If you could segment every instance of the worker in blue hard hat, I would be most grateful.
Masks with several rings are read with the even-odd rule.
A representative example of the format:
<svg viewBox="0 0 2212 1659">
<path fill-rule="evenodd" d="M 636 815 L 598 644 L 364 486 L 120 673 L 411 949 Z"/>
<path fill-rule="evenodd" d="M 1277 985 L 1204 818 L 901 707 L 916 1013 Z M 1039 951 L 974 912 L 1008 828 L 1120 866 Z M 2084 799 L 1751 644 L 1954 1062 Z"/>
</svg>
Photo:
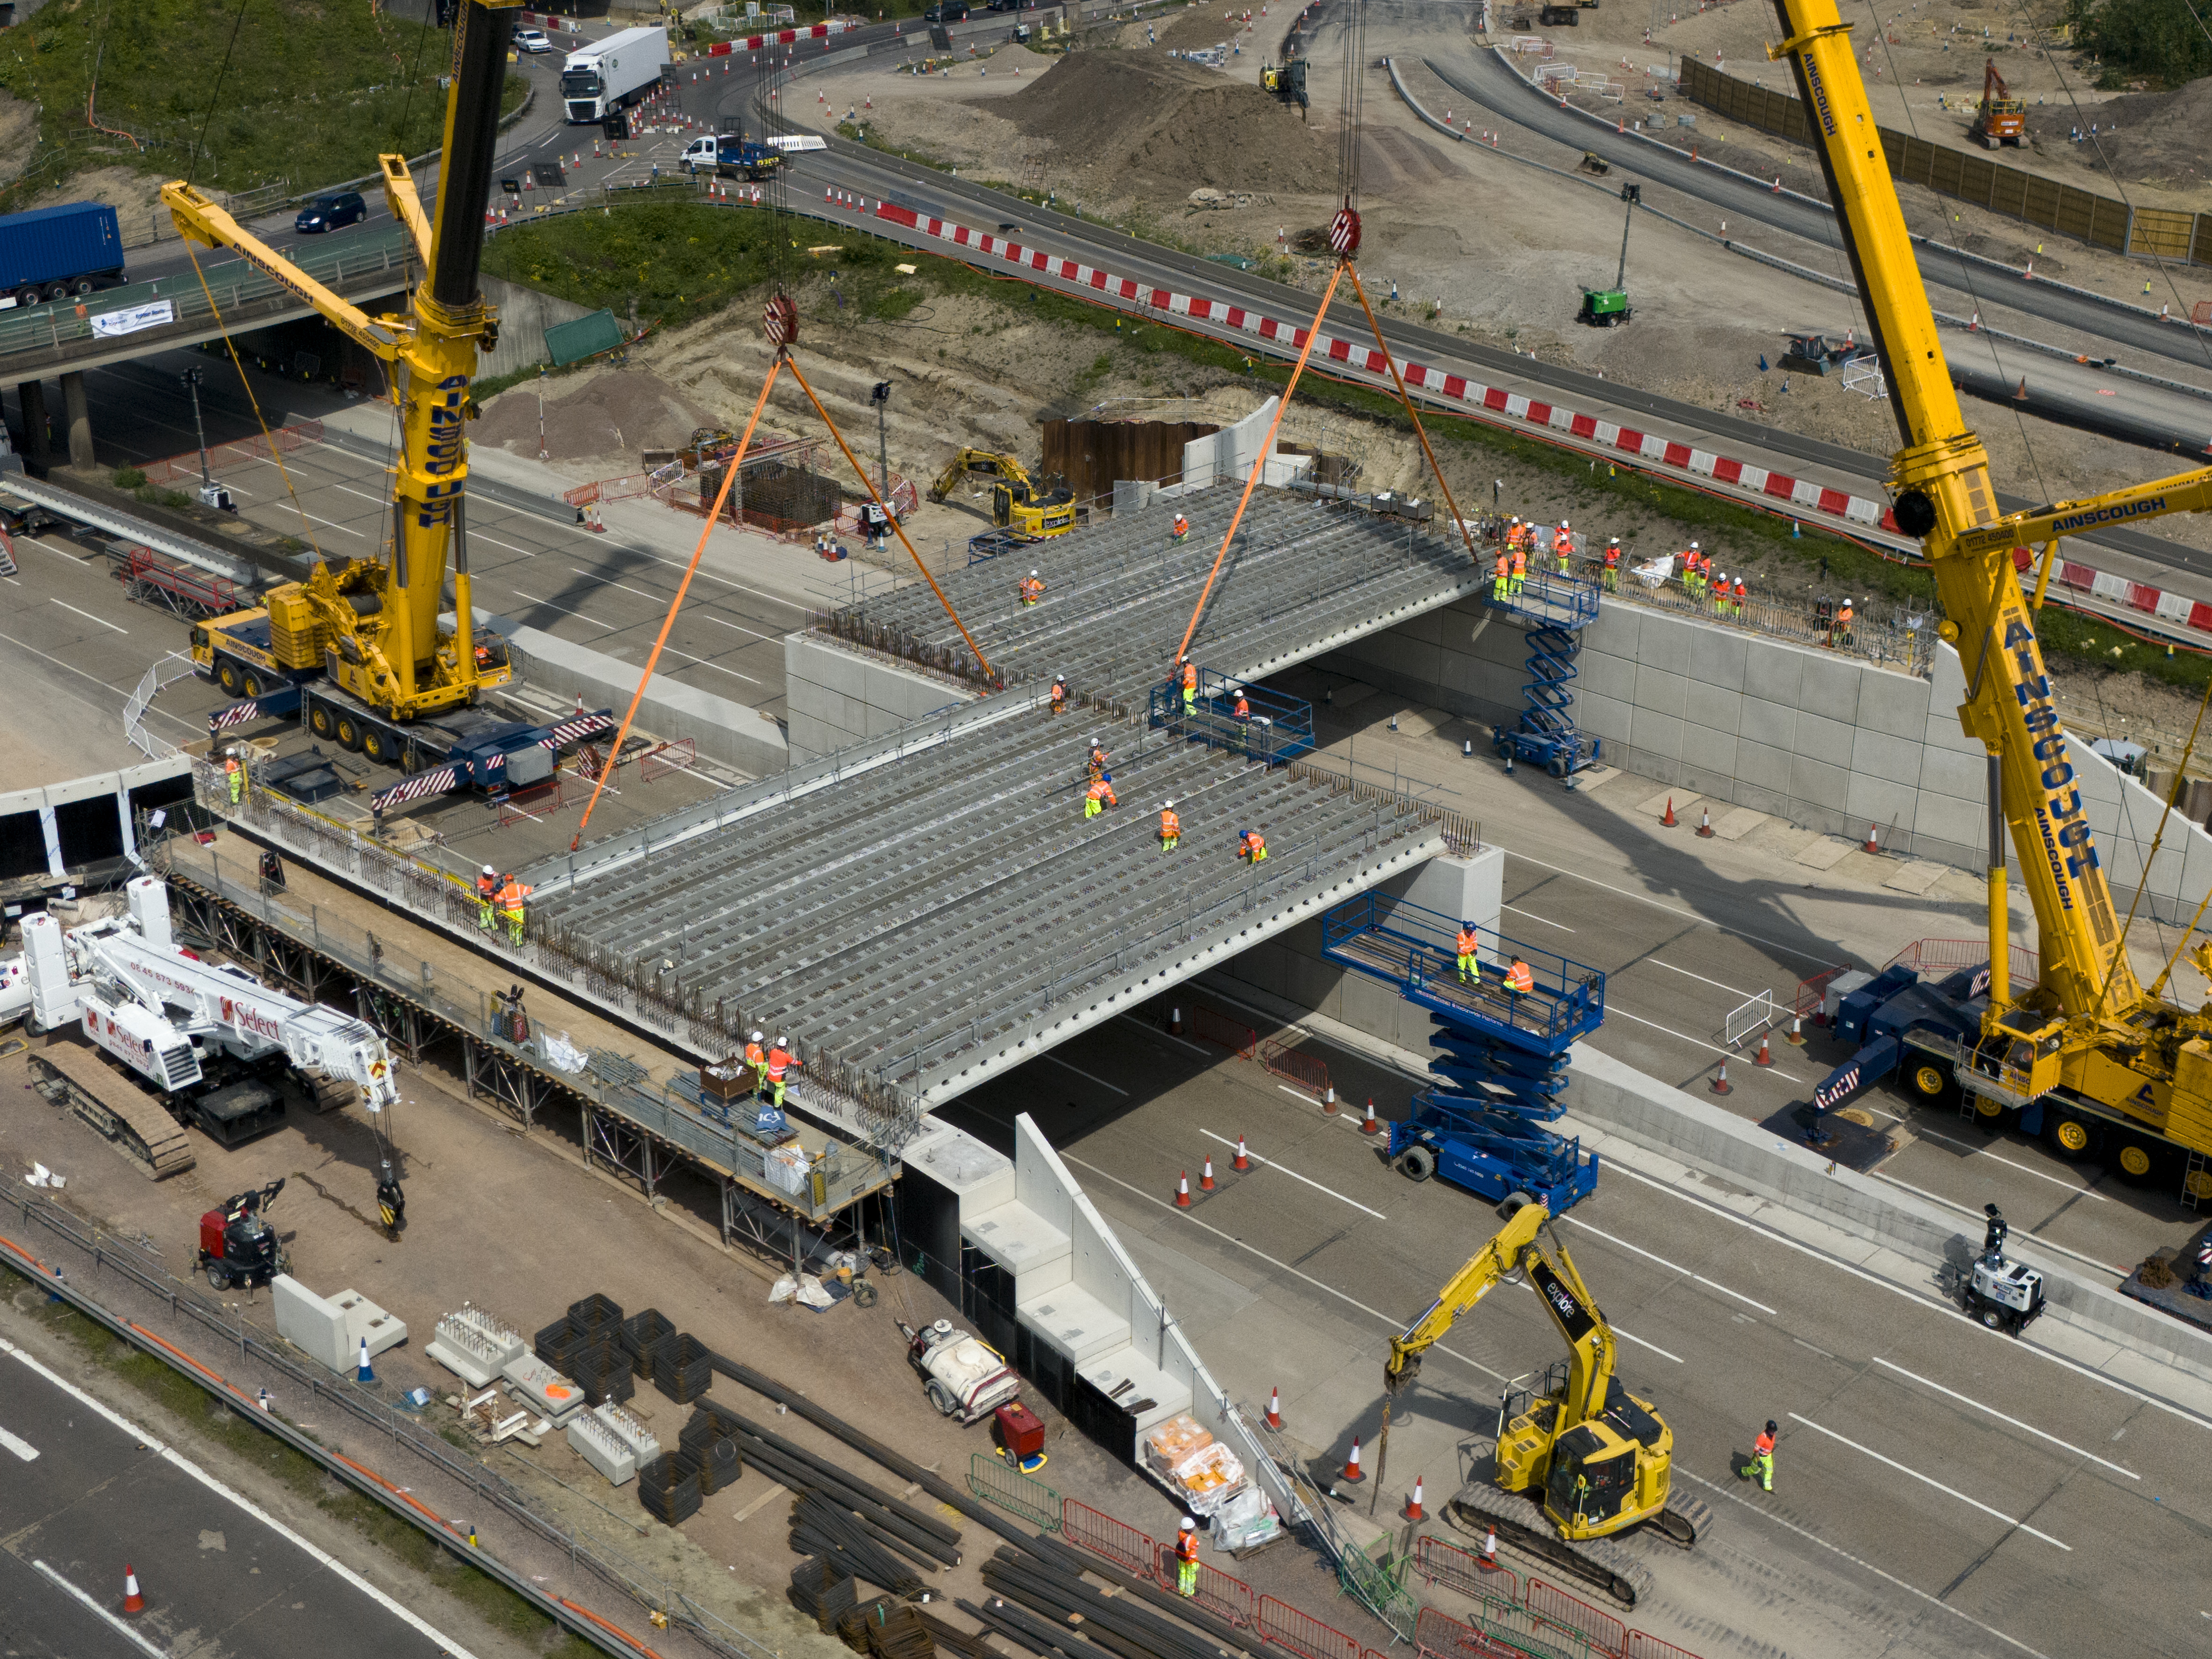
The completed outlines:
<svg viewBox="0 0 2212 1659">
<path fill-rule="evenodd" d="M 1266 860 L 1268 856 L 1263 835 L 1257 830 L 1248 829 L 1242 832 L 1239 838 L 1238 856 L 1252 865 Z"/>
</svg>

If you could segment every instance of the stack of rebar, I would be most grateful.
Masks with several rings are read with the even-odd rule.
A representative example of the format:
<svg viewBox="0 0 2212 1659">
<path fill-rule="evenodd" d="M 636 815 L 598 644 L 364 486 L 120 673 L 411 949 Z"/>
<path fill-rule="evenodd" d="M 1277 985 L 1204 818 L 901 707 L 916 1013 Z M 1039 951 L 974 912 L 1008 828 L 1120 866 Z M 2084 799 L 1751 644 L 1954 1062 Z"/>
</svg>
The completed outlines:
<svg viewBox="0 0 2212 1659">
<path fill-rule="evenodd" d="M 814 1618 L 820 1631 L 826 1635 L 836 1628 L 839 1620 L 856 1606 L 857 1594 L 854 1577 L 830 1561 L 810 1557 L 792 1571 L 788 1597 L 799 1610 Z"/>
<path fill-rule="evenodd" d="M 557 1370 L 562 1370 L 564 1363 L 562 1357 L 577 1334 L 570 1319 L 565 1313 L 562 1317 L 537 1333 L 533 1341 L 533 1351 L 538 1358 Z"/>
<path fill-rule="evenodd" d="M 656 1309 L 648 1309 L 629 1317 L 620 1328 L 619 1343 L 629 1358 L 635 1376 L 651 1382 L 667 1345 L 672 1344 L 677 1334 L 673 1324 Z"/>
<path fill-rule="evenodd" d="M 1000 1650 L 991 1644 L 988 1632 L 969 1632 L 961 1630 L 936 1616 L 927 1607 L 915 1609 L 917 1618 L 930 1632 L 937 1649 L 958 1656 L 958 1659 L 1003 1659 Z"/>
<path fill-rule="evenodd" d="M 838 1634 L 850 1645 L 878 1659 L 933 1659 L 935 1646 L 930 1628 L 910 1605 L 880 1601 L 856 1610 L 839 1621 Z"/>
<path fill-rule="evenodd" d="M 744 1470 L 738 1444 L 727 1438 L 714 1438 L 704 1443 L 696 1449 L 679 1451 L 679 1461 L 695 1469 L 702 1497 L 716 1494 L 735 1484 Z"/>
<path fill-rule="evenodd" d="M 652 1380 L 655 1388 L 674 1403 L 690 1404 L 708 1391 L 713 1378 L 712 1353 L 697 1338 L 685 1333 L 665 1340 L 654 1353 Z"/>
<path fill-rule="evenodd" d="M 665 1454 L 639 1469 L 637 1475 L 640 1501 L 652 1516 L 670 1526 L 677 1525 L 696 1512 L 702 1502 L 697 1473 L 684 1469 L 676 1454 Z"/>
<path fill-rule="evenodd" d="M 921 1577 L 902 1555 L 911 1555 L 896 1540 L 854 1513 L 842 1510 L 819 1493 L 809 1491 L 798 1494 L 792 1505 L 790 1540 L 793 1550 L 836 1562 L 844 1571 L 901 1596 L 920 1594 L 924 1586 Z"/>
<path fill-rule="evenodd" d="M 1175 1618 L 1142 1604 L 1142 1599 L 1085 1581 L 1087 1563 L 1049 1552 L 1031 1552 L 1003 1546 L 982 1566 L 983 1581 L 994 1596 L 981 1607 L 962 1601 L 961 1607 L 1033 1653 L 1060 1659 L 1227 1659 L 1244 1643 L 1218 1640 L 1197 1626 L 1213 1622 L 1194 1608 L 1176 1607 Z"/>
<path fill-rule="evenodd" d="M 594 1293 L 570 1305 L 568 1314 L 571 1324 L 580 1332 L 605 1332 L 611 1336 L 623 1322 L 623 1313 L 620 1305 L 601 1293 Z"/>
</svg>

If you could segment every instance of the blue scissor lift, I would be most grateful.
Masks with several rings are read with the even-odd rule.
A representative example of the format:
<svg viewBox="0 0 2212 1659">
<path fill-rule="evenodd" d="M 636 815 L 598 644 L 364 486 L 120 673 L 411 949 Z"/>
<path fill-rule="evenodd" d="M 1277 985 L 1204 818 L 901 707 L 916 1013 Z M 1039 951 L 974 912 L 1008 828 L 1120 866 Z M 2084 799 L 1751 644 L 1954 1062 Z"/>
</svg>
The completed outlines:
<svg viewBox="0 0 2212 1659">
<path fill-rule="evenodd" d="M 1516 1193 L 1542 1200 L 1556 1216 L 1595 1188 L 1599 1159 L 1544 1126 L 1564 1114 L 1569 1048 L 1602 1023 L 1605 975 L 1572 961 L 1478 928 L 1480 983 L 1462 983 L 1455 969 L 1458 921 L 1374 891 L 1334 909 L 1324 919 L 1323 954 L 1333 962 L 1394 984 L 1406 998 L 1431 1011 L 1437 1043 L 1448 1052 L 1430 1066 L 1440 1085 L 1416 1097 L 1411 1120 L 1391 1124 L 1388 1152 L 1394 1165 L 1414 1180 L 1437 1175 L 1496 1201 Z M 1518 996 L 1507 990 L 1506 969 L 1516 956 L 1530 965 L 1533 989 Z"/>
<path fill-rule="evenodd" d="M 1528 623 L 1528 682 L 1523 687 L 1525 704 L 1516 726 L 1494 727 L 1493 745 L 1498 754 L 1543 766 L 1553 776 L 1563 778 L 1598 762 L 1602 741 L 1583 737 L 1574 716 L 1576 662 L 1583 646 L 1583 632 L 1597 618 L 1600 591 L 1595 582 L 1531 570 L 1520 592 L 1491 599 L 1492 608 Z"/>
</svg>

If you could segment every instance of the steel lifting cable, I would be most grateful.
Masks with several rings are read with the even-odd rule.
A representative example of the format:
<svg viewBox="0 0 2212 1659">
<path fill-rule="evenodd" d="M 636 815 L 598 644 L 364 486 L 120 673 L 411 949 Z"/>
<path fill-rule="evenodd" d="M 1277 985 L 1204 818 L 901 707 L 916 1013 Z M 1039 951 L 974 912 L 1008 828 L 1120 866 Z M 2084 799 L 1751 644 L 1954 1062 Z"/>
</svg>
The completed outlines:
<svg viewBox="0 0 2212 1659">
<path fill-rule="evenodd" d="M 324 558 L 281 453 L 246 376 L 234 340 L 216 305 L 191 239 L 186 237 L 183 242 L 210 310 L 218 324 L 227 349 L 264 436 L 269 444 L 271 458 L 285 483 L 289 495 L 301 520 L 302 534 L 319 563 Z"/>
<path fill-rule="evenodd" d="M 2110 965 L 2090 1018 L 2100 1018 L 2126 951 L 2128 937 L 2146 889 L 2174 803 L 2185 782 L 2185 771 L 2195 748 L 2208 707 L 2212 707 L 2212 678 L 2209 680 L 2187 742 L 2175 769 L 2175 782 L 2165 803 L 2149 854 L 2144 856 L 2142 872 L 2127 915 L 2113 949 Z"/>
<path fill-rule="evenodd" d="M 583 832 L 617 761 L 651 677 L 691 581 L 706 550 L 712 531 L 720 516 L 775 380 L 788 359 L 785 351 L 779 349 L 724 477 L 690 560 L 673 598 L 609 753 L 608 763 L 601 768 L 569 849 L 573 853 L 580 848 Z"/>
<path fill-rule="evenodd" d="M 1393 354 L 1388 345 L 1357 271 L 1347 258 L 1346 263 L 1357 294 L 1402 404 L 1411 420 L 1422 448 L 1455 520 L 1461 530 L 1471 558 L 1478 558 L 1471 530 L 1461 515 L 1422 422 L 1407 391 Z"/>
</svg>

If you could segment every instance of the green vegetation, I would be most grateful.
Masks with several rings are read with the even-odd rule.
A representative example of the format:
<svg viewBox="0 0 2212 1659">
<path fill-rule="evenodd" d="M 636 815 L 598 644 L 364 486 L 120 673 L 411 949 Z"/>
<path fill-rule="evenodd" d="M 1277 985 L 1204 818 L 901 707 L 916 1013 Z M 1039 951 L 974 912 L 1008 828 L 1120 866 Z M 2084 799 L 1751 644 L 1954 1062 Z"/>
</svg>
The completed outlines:
<svg viewBox="0 0 2212 1659">
<path fill-rule="evenodd" d="M 2102 58 L 2105 69 L 2099 85 L 2110 88 L 2121 88 L 2129 78 L 2147 78 L 2172 88 L 2212 73 L 2212 36 L 2207 36 L 2201 7 L 2188 0 L 2072 0 L 2068 15 L 2076 27 L 2076 40 Z"/>
<path fill-rule="evenodd" d="M 146 484 L 147 479 L 143 471 L 134 467 L 126 466 L 115 470 L 110 481 L 116 489 L 126 490 L 136 490 Z"/>
<path fill-rule="evenodd" d="M 349 1526 L 466 1606 L 491 1628 L 538 1644 L 546 1659 L 591 1659 L 599 1650 L 561 1629 L 514 1592 L 430 1540 L 422 1529 L 334 1480 L 311 1459 L 275 1437 L 173 1367 L 112 1336 L 106 1329 L 62 1302 L 41 1305 L 32 1317 L 95 1364 L 213 1443 Z M 20 1276 L 0 1276 L 0 1285 L 15 1285 Z"/>
<path fill-rule="evenodd" d="M 449 36 L 368 4 L 325 5 L 313 0 L 150 0 L 125 9 L 102 0 L 53 0 L 0 39 L 0 88 L 40 109 L 40 138 L 33 163 L 0 196 L 0 208 L 14 207 L 88 168 L 122 166 L 168 178 L 190 173 L 195 182 L 231 192 L 288 179 L 300 191 L 374 173 L 379 151 L 418 155 L 439 146 L 446 101 L 438 80 L 446 69 Z M 527 90 L 520 76 L 509 76 L 501 107 L 515 108 Z"/>
</svg>

